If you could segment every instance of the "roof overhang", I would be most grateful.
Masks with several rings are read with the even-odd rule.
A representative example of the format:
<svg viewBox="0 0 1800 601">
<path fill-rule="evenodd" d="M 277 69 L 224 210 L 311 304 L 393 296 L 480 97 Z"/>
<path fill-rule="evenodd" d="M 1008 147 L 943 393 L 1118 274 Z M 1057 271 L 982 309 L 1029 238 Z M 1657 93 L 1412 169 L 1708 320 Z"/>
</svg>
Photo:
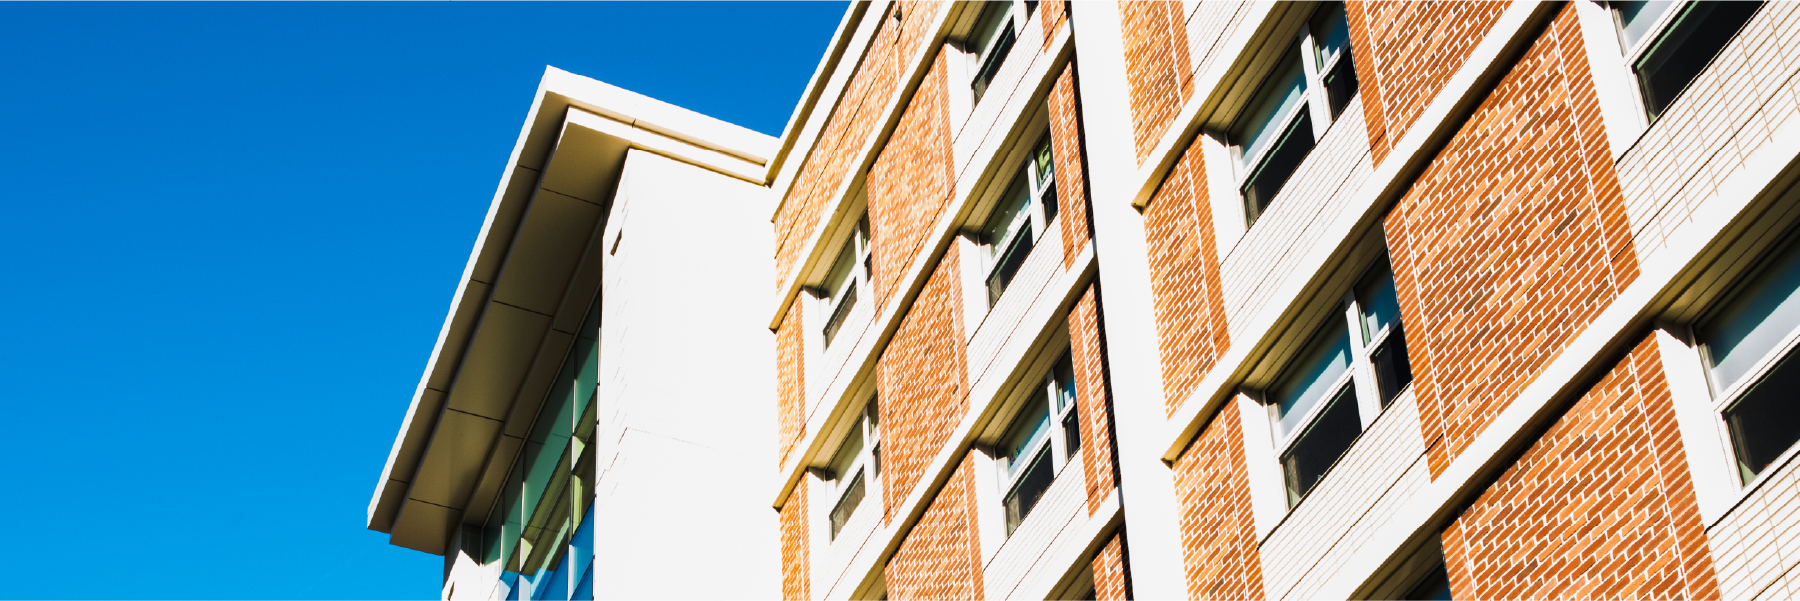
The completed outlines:
<svg viewBox="0 0 1800 601">
<path fill-rule="evenodd" d="M 442 555 L 464 516 L 486 515 L 537 409 L 600 285 L 601 234 L 627 151 L 636 148 L 764 186 L 770 157 L 779 146 L 774 138 L 553 67 L 546 70 L 458 285 L 450 307 L 368 507 L 367 528 L 390 534 L 391 544 Z"/>
</svg>

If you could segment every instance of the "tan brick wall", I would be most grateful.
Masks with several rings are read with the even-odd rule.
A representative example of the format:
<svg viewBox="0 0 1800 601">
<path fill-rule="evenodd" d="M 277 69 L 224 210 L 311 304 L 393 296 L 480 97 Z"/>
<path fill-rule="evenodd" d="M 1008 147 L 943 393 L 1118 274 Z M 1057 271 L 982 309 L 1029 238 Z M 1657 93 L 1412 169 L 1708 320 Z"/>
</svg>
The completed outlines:
<svg viewBox="0 0 1800 601">
<path fill-rule="evenodd" d="M 1509 5 L 1504 2 L 1431 1 L 1421 2 L 1388 0 L 1375 2 L 1349 1 L 1346 5 L 1355 65 L 1359 79 L 1359 92 L 1364 99 L 1366 122 L 1374 163 L 1380 165 L 1396 140 L 1403 136 L 1453 74 L 1460 69 L 1475 46 Z"/>
<path fill-rule="evenodd" d="M 801 299 L 795 298 L 787 316 L 776 331 L 778 444 L 778 465 L 785 465 L 793 448 L 803 433 L 805 416 L 804 375 L 804 346 L 802 304 Z"/>
<path fill-rule="evenodd" d="M 965 455 L 964 459 L 899 545 L 885 568 L 888 598 L 898 600 L 927 599 L 964 600 L 985 598 L 977 516 L 973 456 Z"/>
<path fill-rule="evenodd" d="M 1127 568 L 1127 562 L 1124 545 L 1125 531 L 1119 530 L 1100 549 L 1090 564 L 1093 578 L 1095 601 L 1124 601 L 1131 598 Z"/>
<path fill-rule="evenodd" d="M 1075 374 L 1078 402 L 1077 406 L 1088 510 L 1089 516 L 1097 511 L 1117 482 L 1117 459 L 1114 451 L 1111 409 L 1103 330 L 1099 318 L 1099 283 L 1091 283 L 1076 302 L 1068 318 L 1071 359 Z"/>
<path fill-rule="evenodd" d="M 1126 0 L 1119 3 L 1136 157 L 1141 164 L 1171 124 L 1183 104 L 1193 93 L 1193 77 L 1191 69 L 1183 3 L 1155 0 Z"/>
<path fill-rule="evenodd" d="M 1456 598 L 1500 599 L 1549 598 L 1720 598 L 1705 531 L 1696 503 L 1668 387 L 1663 377 L 1655 337 L 1647 337 L 1595 385 L 1496 480 L 1443 534 L 1446 561 Z"/>
<path fill-rule="evenodd" d="M 794 489 L 787 502 L 780 510 L 779 523 L 781 544 L 782 588 L 783 598 L 789 600 L 811 599 L 810 580 L 808 516 L 807 512 L 808 482 L 803 478 Z"/>
<path fill-rule="evenodd" d="M 859 159 L 857 155 L 882 119 L 882 113 L 895 91 L 902 60 L 911 55 L 922 41 L 928 39 L 926 30 L 943 6 L 938 3 L 904 3 L 890 6 L 889 11 L 904 7 L 899 28 L 891 13 L 884 17 L 868 51 L 846 85 L 841 100 L 833 109 L 812 151 L 805 159 L 774 218 L 777 289 L 787 286 L 786 279 L 798 260 L 801 247 L 816 229 L 824 209 Z"/>
<path fill-rule="evenodd" d="M 1058 76 L 1046 100 L 1049 122 L 1059 213 L 1062 223 L 1064 268 L 1072 266 L 1076 256 L 1091 238 L 1091 232 L 1085 176 L 1084 145 L 1081 131 L 1080 104 L 1075 92 L 1076 86 L 1075 60 L 1070 60 Z"/>
<path fill-rule="evenodd" d="M 1385 220 L 1413 368 L 1431 471 L 1435 478 L 1637 274 L 1637 262 L 1572 7 L 1565 7 L 1417 179 Z"/>
<path fill-rule="evenodd" d="M 1145 230 L 1167 412 L 1172 413 L 1229 346 L 1214 231 L 1200 147 L 1192 144 L 1178 161 L 1145 208 Z"/>
<path fill-rule="evenodd" d="M 965 342 L 963 335 L 957 246 L 953 245 L 940 261 L 876 363 L 883 437 L 883 494 L 887 522 L 891 519 L 969 409 Z"/>
<path fill-rule="evenodd" d="M 1175 463 L 1175 488 L 1179 503 L 1181 536 L 1189 596 L 1193 599 L 1264 599 L 1264 592 L 1240 424 L 1235 407 L 1228 404 L 1205 427 L 1197 438 Z"/>
<path fill-rule="evenodd" d="M 954 193 L 954 178 L 948 108 L 946 54 L 940 50 L 928 73 L 904 111 L 893 133 L 870 169 L 868 182 L 871 234 L 874 259 L 875 307 L 885 306 L 890 295 L 939 219 Z"/>
</svg>

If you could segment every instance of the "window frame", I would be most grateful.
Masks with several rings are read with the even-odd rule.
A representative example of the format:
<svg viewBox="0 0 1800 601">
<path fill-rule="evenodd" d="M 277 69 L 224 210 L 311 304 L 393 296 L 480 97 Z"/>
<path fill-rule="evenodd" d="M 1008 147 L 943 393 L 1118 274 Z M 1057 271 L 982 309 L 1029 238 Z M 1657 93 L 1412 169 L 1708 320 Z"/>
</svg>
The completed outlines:
<svg viewBox="0 0 1800 601">
<path fill-rule="evenodd" d="M 1663 111 L 1652 116 L 1648 100 L 1644 96 L 1643 81 L 1636 65 L 1668 34 L 1671 27 L 1697 0 L 1670 0 L 1670 6 L 1647 27 L 1643 36 L 1634 43 L 1628 43 L 1625 38 L 1625 27 L 1615 6 L 1615 2 L 1605 2 L 1604 9 L 1620 54 L 1621 61 L 1619 65 L 1627 82 L 1628 93 L 1634 105 L 1639 128 L 1645 128 L 1659 120 L 1669 107 L 1686 92 L 1691 80 L 1678 92 L 1665 103 Z"/>
<path fill-rule="evenodd" d="M 1710 345 L 1699 337 L 1700 326 L 1714 318 L 1749 285 L 1786 253 L 1800 253 L 1800 231 L 1791 231 L 1780 236 L 1778 240 L 1763 252 L 1756 255 L 1747 268 L 1732 276 L 1720 294 L 1709 300 L 1698 314 L 1684 329 L 1685 338 L 1690 341 L 1706 391 L 1710 396 L 1707 404 L 1711 424 L 1721 441 L 1727 470 L 1740 491 L 1748 491 L 1756 488 L 1800 452 L 1800 442 L 1793 443 L 1776 456 L 1766 468 L 1747 479 L 1742 477 L 1743 472 L 1739 458 L 1738 442 L 1732 431 L 1726 413 L 1785 360 L 1800 352 L 1800 323 L 1789 329 L 1769 351 L 1753 363 L 1736 382 L 1722 389 L 1717 384 L 1711 365 Z"/>
<path fill-rule="evenodd" d="M 1329 319 L 1314 328 L 1279 369 L 1267 389 L 1260 391 L 1244 390 L 1263 408 L 1289 511 L 1295 508 L 1316 488 L 1317 484 L 1298 494 L 1286 490 L 1287 468 L 1286 459 L 1297 443 L 1312 431 L 1321 415 L 1348 390 L 1354 394 L 1358 417 L 1359 435 L 1366 433 L 1393 402 L 1384 403 L 1379 394 L 1379 375 L 1370 356 L 1393 335 L 1404 330 L 1403 317 L 1396 315 L 1395 320 L 1369 335 L 1369 342 L 1363 342 L 1363 306 L 1356 293 L 1363 283 L 1386 265 L 1390 280 L 1393 276 L 1388 252 L 1384 250 L 1351 281 L 1349 288 L 1338 298 L 1342 322 Z M 1271 397 L 1271 393 L 1295 375 L 1295 370 L 1306 368 L 1301 363 L 1306 352 L 1329 337 L 1337 335 L 1347 336 L 1350 344 L 1350 365 L 1330 385 L 1324 395 L 1303 413 L 1291 429 L 1281 433 L 1278 400 Z M 1398 401 L 1414 388 L 1410 377 L 1407 382 L 1396 388 L 1392 401 Z M 1321 474 L 1321 481 L 1331 468 Z M 1401 352 L 1409 352 L 1402 345 Z"/>
<path fill-rule="evenodd" d="M 882 444 L 879 411 L 879 395 L 872 395 L 859 412 L 850 419 L 849 429 L 839 440 L 826 460 L 828 464 L 823 470 L 831 482 L 830 498 L 832 505 L 823 516 L 826 522 L 827 540 L 834 543 L 862 506 L 872 498 L 879 504 L 882 471 L 880 453 Z M 851 437 L 861 436 L 862 445 L 855 455 L 840 472 L 835 465 L 838 454 Z M 865 489 L 863 495 L 839 523 L 836 514 L 841 510 L 859 480 Z"/>
<path fill-rule="evenodd" d="M 998 18 L 1000 22 L 993 39 L 985 48 L 975 49 L 976 40 L 972 39 L 990 8 L 1002 5 L 1002 2 L 970 3 L 978 9 L 963 42 L 964 53 L 968 58 L 969 87 L 972 99 L 971 106 L 978 105 L 1014 48 L 1023 37 L 1037 3 L 1020 0 L 1004 0 L 1005 10 Z"/>
<path fill-rule="evenodd" d="M 1044 354 L 1053 358 L 1045 365 L 1038 366 L 1041 372 L 1014 390 L 1016 402 L 998 436 L 993 455 L 1002 517 L 1008 538 L 1022 526 L 1036 505 L 1020 510 L 1017 523 L 1011 522 L 1010 505 L 1035 464 L 1047 458 L 1050 462 L 1052 485 L 1081 450 L 1079 406 L 1081 402 L 1078 383 L 1074 374 L 1072 348 L 1064 347 L 1058 352 Z M 1007 454 L 1006 444 L 1029 416 L 1035 416 L 1038 408 L 1045 411 L 1048 424 L 1044 437 L 1018 452 L 1016 456 Z M 1059 408 L 1060 384 L 1057 380 L 1059 368 L 1068 365 L 1070 375 L 1067 406 Z M 1067 427 L 1071 420 L 1076 424 L 1073 432 Z M 1033 403 L 1042 403 L 1041 407 L 1033 407 Z"/>
<path fill-rule="evenodd" d="M 1274 198 L 1287 183 L 1286 178 L 1261 208 L 1255 206 L 1247 191 L 1258 180 L 1254 177 L 1283 146 L 1280 142 L 1297 124 L 1302 114 L 1310 118 L 1312 139 L 1306 150 L 1308 156 L 1341 117 L 1341 111 L 1334 115 L 1330 107 L 1331 99 L 1323 78 L 1347 60 L 1354 76 L 1354 49 L 1348 45 L 1325 65 L 1317 65 L 1320 45 L 1313 24 L 1314 19 L 1332 3 L 1320 3 L 1302 18 L 1292 41 L 1282 45 L 1246 98 L 1244 106 L 1240 107 L 1226 125 L 1222 137 L 1229 154 L 1234 186 L 1244 213 L 1246 228 L 1252 227 L 1273 204 Z M 1275 137 L 1253 156 L 1245 156 L 1245 149 L 1252 140 L 1240 139 L 1240 123 L 1257 109 L 1264 93 L 1277 83 L 1276 79 L 1292 54 L 1296 54 L 1302 73 L 1303 88 L 1298 105 L 1285 116 L 1272 120 L 1265 135 Z M 1361 91 L 1359 86 L 1344 103 L 1346 108 Z"/>
<path fill-rule="evenodd" d="M 870 287 L 872 278 L 872 242 L 868 214 L 865 206 L 861 215 L 853 224 L 847 239 L 839 246 L 840 250 L 833 259 L 816 291 L 818 312 L 824 318 L 818 330 L 822 349 L 829 349 L 837 333 L 860 303 L 860 297 L 872 294 Z M 845 257 L 850 259 L 849 271 L 844 281 L 832 289 L 827 288 L 832 275 Z"/>
<path fill-rule="evenodd" d="M 1028 148 L 1021 163 L 987 211 L 974 237 L 982 251 L 979 255 L 983 282 L 987 291 L 987 308 L 991 310 L 1003 296 L 1017 270 L 1038 246 L 1038 242 L 1049 232 L 1051 224 L 1060 213 L 1059 199 L 1055 181 L 1054 144 L 1047 130 Z M 1012 192 L 1019 186 L 1021 178 L 1027 195 L 1026 205 L 1007 226 L 999 240 L 990 240 L 988 232 L 994 228 L 993 220 L 1004 212 Z M 995 278 L 1010 261 L 1016 261 L 1013 272 L 995 291 Z"/>
</svg>

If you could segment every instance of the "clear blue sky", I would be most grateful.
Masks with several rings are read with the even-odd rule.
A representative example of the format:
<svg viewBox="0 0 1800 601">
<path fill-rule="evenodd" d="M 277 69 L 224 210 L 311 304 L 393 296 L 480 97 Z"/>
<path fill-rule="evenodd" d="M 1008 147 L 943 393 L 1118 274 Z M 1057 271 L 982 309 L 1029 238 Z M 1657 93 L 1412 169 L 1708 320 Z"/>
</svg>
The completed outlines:
<svg viewBox="0 0 1800 601">
<path fill-rule="evenodd" d="M 436 598 L 440 558 L 392 546 L 364 527 L 366 507 L 545 65 L 552 65 L 778 136 L 845 8 L 839 3 L 765 4 L 31 4 L 3 3 L 0 10 L 0 246 L 5 267 L 0 357 L 0 513 L 10 517 L 0 569 L 0 598 Z"/>
</svg>

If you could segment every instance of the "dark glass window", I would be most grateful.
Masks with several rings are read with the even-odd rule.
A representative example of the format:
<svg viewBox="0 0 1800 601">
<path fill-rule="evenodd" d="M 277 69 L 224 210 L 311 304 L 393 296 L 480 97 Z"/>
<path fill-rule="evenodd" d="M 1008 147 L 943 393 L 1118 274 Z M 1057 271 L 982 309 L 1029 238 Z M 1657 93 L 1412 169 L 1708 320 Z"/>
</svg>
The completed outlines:
<svg viewBox="0 0 1800 601">
<path fill-rule="evenodd" d="M 1050 456 L 1050 449 L 1046 446 L 1041 448 L 1005 498 L 1007 535 L 1012 534 L 1046 492 L 1054 480 L 1054 470 Z"/>
<path fill-rule="evenodd" d="M 1013 23 L 1011 2 L 990 2 L 984 8 L 971 35 L 971 51 L 979 61 L 971 85 L 976 104 L 981 100 L 1016 41 L 1017 36 Z"/>
<path fill-rule="evenodd" d="M 1751 271 L 1694 328 L 1711 389 L 1719 400 L 1731 400 L 1724 414 L 1742 480 L 1749 482 L 1800 439 L 1800 364 L 1793 361 L 1788 347 L 1800 323 L 1800 245 L 1791 239 Z M 1771 367 L 1763 368 L 1781 353 L 1788 353 L 1787 358 L 1776 359 Z"/>
<path fill-rule="evenodd" d="M 1347 386 L 1340 391 L 1285 452 L 1282 457 L 1290 506 L 1299 502 L 1360 435 L 1361 426 L 1353 387 Z"/>
<path fill-rule="evenodd" d="M 1700 1 L 1689 3 L 1673 18 L 1663 34 L 1654 40 L 1633 65 L 1649 119 L 1654 121 L 1721 51 L 1761 6 L 1761 2 L 1722 2 Z M 1626 39 L 1631 41 L 1631 26 L 1645 21 L 1655 7 L 1644 2 L 1621 3 L 1613 9 Z"/>
<path fill-rule="evenodd" d="M 859 470 L 854 476 L 849 487 L 844 495 L 833 509 L 830 515 L 830 537 L 834 539 L 853 514 L 865 495 L 865 489 L 863 473 Z"/>
<path fill-rule="evenodd" d="M 1349 39 L 1346 15 L 1342 2 L 1327 2 L 1315 11 L 1299 40 L 1284 53 L 1226 133 L 1234 146 L 1247 224 L 1254 225 L 1313 148 L 1331 120 L 1336 120 L 1357 92 L 1358 84 Z"/>
</svg>

